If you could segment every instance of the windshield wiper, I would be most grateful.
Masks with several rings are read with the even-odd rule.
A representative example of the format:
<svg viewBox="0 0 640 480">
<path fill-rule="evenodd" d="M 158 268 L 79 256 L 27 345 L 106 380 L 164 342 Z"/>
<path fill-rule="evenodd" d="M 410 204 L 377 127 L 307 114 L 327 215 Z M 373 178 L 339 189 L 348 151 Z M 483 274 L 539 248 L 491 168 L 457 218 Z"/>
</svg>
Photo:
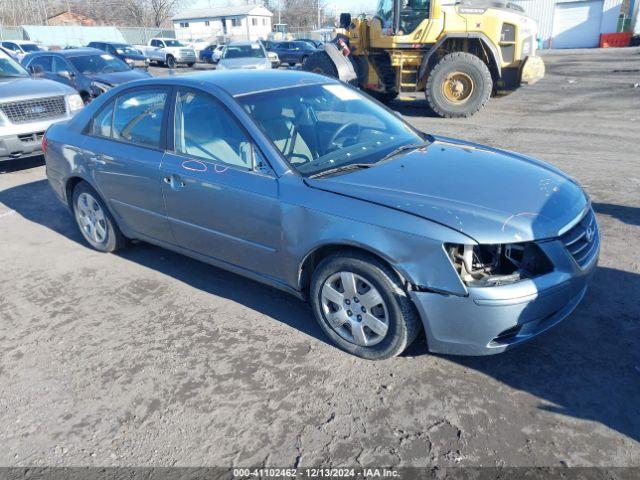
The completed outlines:
<svg viewBox="0 0 640 480">
<path fill-rule="evenodd" d="M 353 164 L 348 164 L 328 169 L 318 173 L 312 175 L 308 178 L 317 178 L 337 173 L 357 169 L 370 168 L 373 164 L 365 163 L 351 163 Z"/>
<path fill-rule="evenodd" d="M 421 143 L 404 145 L 397 148 L 386 155 L 376 163 L 382 162 L 391 158 L 407 150 L 412 150 L 427 146 L 430 143 L 424 142 Z"/>
</svg>

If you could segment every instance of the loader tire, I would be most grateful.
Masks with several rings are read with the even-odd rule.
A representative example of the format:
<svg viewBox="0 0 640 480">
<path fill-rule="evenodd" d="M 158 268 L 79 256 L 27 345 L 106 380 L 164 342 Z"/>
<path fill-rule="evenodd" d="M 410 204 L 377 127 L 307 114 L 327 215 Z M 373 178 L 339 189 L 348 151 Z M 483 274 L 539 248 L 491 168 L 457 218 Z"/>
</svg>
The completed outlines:
<svg viewBox="0 0 640 480">
<path fill-rule="evenodd" d="M 493 82 L 490 71 L 485 63 L 476 56 L 465 52 L 456 52 L 444 56 L 433 68 L 429 74 L 426 86 L 425 93 L 428 104 L 436 115 L 446 118 L 470 117 L 482 109 L 490 97 L 493 89 Z"/>
<path fill-rule="evenodd" d="M 306 62 L 303 63 L 302 68 L 305 71 L 312 72 L 334 78 L 338 78 L 338 71 L 335 65 L 327 53 L 323 51 L 319 51 L 314 53 L 307 58 Z"/>
</svg>

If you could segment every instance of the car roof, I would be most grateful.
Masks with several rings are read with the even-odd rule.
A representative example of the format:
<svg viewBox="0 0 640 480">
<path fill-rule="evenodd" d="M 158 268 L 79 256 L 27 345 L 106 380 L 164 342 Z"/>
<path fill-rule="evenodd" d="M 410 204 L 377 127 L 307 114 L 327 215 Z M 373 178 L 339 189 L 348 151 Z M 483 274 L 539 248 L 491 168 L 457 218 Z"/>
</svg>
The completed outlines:
<svg viewBox="0 0 640 480">
<path fill-rule="evenodd" d="M 253 41 L 244 40 L 240 41 L 235 41 L 228 43 L 228 46 L 242 46 L 259 44 L 260 42 L 256 40 L 257 41 Z"/>
<path fill-rule="evenodd" d="M 81 48 L 77 48 L 61 50 L 54 50 L 38 52 L 31 53 L 32 57 L 38 56 L 49 55 L 57 55 L 66 57 L 69 56 L 87 55 L 94 54 L 103 54 L 105 53 L 101 50 L 89 47 L 83 47 Z"/>
<path fill-rule="evenodd" d="M 137 81 L 137 85 L 161 83 L 165 84 L 168 82 L 173 85 L 198 88 L 202 88 L 203 84 L 217 86 L 233 96 L 239 96 L 266 91 L 283 89 L 306 85 L 334 83 L 339 83 L 337 80 L 324 76 L 308 72 L 280 70 L 275 69 L 262 71 L 256 70 L 239 70 L 212 71 L 172 77 L 159 77 Z"/>
</svg>

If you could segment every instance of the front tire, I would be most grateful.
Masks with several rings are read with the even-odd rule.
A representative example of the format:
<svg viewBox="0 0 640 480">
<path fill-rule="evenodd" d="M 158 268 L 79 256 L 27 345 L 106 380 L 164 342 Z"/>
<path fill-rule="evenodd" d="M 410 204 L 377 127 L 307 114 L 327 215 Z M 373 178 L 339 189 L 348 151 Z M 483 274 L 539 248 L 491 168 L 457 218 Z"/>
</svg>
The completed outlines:
<svg viewBox="0 0 640 480">
<path fill-rule="evenodd" d="M 403 288 L 396 274 L 388 267 L 373 257 L 355 252 L 332 255 L 322 260 L 315 270 L 311 279 L 310 298 L 315 317 L 322 329 L 338 347 L 354 355 L 367 359 L 380 360 L 399 355 L 414 341 L 420 330 L 420 322 L 414 307 Z"/>
<path fill-rule="evenodd" d="M 187 63 L 187 67 L 191 68 L 196 64 L 193 62 L 189 62 L 191 63 Z"/>
<path fill-rule="evenodd" d="M 431 71 L 426 84 L 425 95 L 431 109 L 440 117 L 451 118 L 470 117 L 484 107 L 491 95 L 493 84 L 491 74 L 486 64 L 476 56 L 465 52 L 456 52 L 444 56 Z"/>
<path fill-rule="evenodd" d="M 169 55 L 166 59 L 166 66 L 171 69 L 175 69 L 177 64 L 175 59 L 173 56 Z"/>
<path fill-rule="evenodd" d="M 93 248 L 101 252 L 108 253 L 113 252 L 125 246 L 126 240 L 98 193 L 86 182 L 79 182 L 73 190 L 73 211 L 78 227 L 86 242 Z"/>
</svg>

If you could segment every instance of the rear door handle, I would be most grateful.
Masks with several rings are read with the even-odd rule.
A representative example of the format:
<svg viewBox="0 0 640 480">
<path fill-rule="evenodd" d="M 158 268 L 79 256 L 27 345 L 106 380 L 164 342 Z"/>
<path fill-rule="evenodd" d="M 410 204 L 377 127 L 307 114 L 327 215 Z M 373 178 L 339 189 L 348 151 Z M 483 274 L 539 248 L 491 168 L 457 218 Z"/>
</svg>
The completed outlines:
<svg viewBox="0 0 640 480">
<path fill-rule="evenodd" d="M 165 183 L 169 185 L 175 190 L 186 187 L 186 183 L 183 180 L 182 181 L 178 175 L 172 174 L 173 175 L 163 177 L 164 184 Z"/>
</svg>

